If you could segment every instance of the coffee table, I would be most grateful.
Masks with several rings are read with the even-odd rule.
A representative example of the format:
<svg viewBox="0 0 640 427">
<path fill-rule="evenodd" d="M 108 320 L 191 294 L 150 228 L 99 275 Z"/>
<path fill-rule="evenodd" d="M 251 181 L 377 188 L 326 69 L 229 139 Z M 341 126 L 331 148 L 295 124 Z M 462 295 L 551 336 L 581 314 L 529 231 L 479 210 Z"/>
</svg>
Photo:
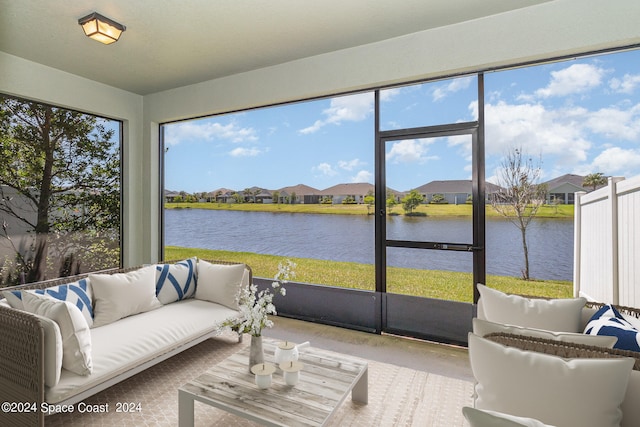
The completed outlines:
<svg viewBox="0 0 640 427">
<path fill-rule="evenodd" d="M 339 406 L 351 392 L 352 400 L 366 404 L 368 400 L 368 365 L 365 360 L 347 355 L 311 347 L 300 350 L 299 360 L 304 363 L 298 384 L 292 387 L 285 384 L 281 370 L 277 369 L 270 388 L 264 390 L 258 389 L 248 368 L 249 348 L 246 348 L 224 360 L 193 380 L 179 388 L 179 427 L 194 426 L 194 404 L 196 400 L 264 425 L 273 426 L 325 426 Z M 277 340 L 262 339 L 266 362 L 274 362 L 274 356 Z"/>
</svg>

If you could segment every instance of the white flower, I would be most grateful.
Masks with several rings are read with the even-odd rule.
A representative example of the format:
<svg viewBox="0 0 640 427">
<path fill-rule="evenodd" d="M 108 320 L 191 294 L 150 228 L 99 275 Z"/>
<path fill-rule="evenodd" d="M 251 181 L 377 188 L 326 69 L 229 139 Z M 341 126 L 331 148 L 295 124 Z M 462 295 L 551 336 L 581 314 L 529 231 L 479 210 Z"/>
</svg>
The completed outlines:
<svg viewBox="0 0 640 427">
<path fill-rule="evenodd" d="M 277 314 L 275 305 L 273 303 L 273 294 L 270 289 L 266 289 L 259 292 L 256 284 L 250 284 L 250 286 L 243 288 L 237 298 L 240 315 L 226 320 L 223 324 L 224 327 L 232 329 L 240 333 L 248 333 L 254 336 L 260 336 L 263 328 L 269 328 L 273 326 L 273 322 L 267 318 L 269 314 Z M 287 283 L 289 279 L 295 277 L 295 268 L 297 264 L 287 259 L 284 263 L 279 263 L 278 268 L 278 272 L 274 278 L 275 280 L 272 284 L 273 290 L 283 296 L 286 296 L 286 291 L 282 284 Z"/>
</svg>

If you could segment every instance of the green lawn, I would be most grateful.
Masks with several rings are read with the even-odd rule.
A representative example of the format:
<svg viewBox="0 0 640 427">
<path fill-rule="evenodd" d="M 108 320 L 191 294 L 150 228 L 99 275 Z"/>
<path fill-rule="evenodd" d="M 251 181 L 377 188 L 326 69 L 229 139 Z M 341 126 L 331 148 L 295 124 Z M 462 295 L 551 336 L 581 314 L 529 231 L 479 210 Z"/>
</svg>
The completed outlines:
<svg viewBox="0 0 640 427">
<path fill-rule="evenodd" d="M 326 204 L 292 204 L 232 203 L 165 203 L 165 209 L 202 209 L 244 211 L 257 211 L 291 213 L 330 214 L 357 215 L 366 215 L 373 212 L 373 208 L 363 204 L 338 204 L 334 205 Z M 448 216 L 466 217 L 472 215 L 472 206 L 468 204 L 455 205 L 445 204 L 430 204 L 419 206 L 415 212 L 419 214 L 424 214 L 435 217 Z M 537 217 L 544 218 L 574 219 L 574 205 L 561 205 L 557 206 L 543 205 L 538 212 Z M 490 206 L 486 206 L 486 217 L 500 217 L 500 215 Z M 404 215 L 403 207 L 399 205 L 392 209 L 391 214 L 396 215 Z"/>
<path fill-rule="evenodd" d="M 472 275 L 468 273 L 400 268 L 390 267 L 387 272 L 388 292 L 464 302 L 472 302 Z M 348 262 L 341 262 L 289 257 L 297 264 L 295 281 L 300 282 L 374 291 L 375 273 L 373 265 Z M 285 258 L 279 256 L 258 254 L 247 252 L 237 252 L 168 246 L 165 249 L 165 260 L 177 260 L 195 256 L 206 259 L 244 262 L 252 268 L 255 277 L 272 278 L 277 271 L 277 264 Z M 505 292 L 554 298 L 572 298 L 573 287 L 570 281 L 535 280 L 525 281 L 516 277 L 494 276 L 489 275 L 487 279 L 487 285 Z"/>
</svg>

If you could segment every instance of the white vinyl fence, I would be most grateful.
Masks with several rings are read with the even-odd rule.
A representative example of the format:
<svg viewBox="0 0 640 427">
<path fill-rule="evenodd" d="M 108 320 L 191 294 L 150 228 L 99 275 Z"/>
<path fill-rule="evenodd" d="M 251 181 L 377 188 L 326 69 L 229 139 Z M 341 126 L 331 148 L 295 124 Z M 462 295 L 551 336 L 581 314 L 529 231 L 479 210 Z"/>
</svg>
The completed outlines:
<svg viewBox="0 0 640 427">
<path fill-rule="evenodd" d="M 596 301 L 640 308 L 640 176 L 626 180 L 619 178 L 609 178 L 608 186 L 589 193 L 580 192 L 576 193 L 575 204 L 574 267 L 574 294 Z"/>
</svg>

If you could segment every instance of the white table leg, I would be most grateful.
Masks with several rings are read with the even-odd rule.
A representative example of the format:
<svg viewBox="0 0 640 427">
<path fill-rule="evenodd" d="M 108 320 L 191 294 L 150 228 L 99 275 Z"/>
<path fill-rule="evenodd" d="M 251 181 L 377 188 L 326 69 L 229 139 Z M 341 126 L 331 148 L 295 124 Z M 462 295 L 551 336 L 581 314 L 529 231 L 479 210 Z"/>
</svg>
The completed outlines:
<svg viewBox="0 0 640 427">
<path fill-rule="evenodd" d="M 179 417 L 179 427 L 194 427 L 194 400 L 192 395 L 179 389 L 178 393 Z"/>
<path fill-rule="evenodd" d="M 361 403 L 368 404 L 368 367 L 365 369 L 357 383 L 354 386 L 352 390 L 352 400 Z"/>
</svg>

